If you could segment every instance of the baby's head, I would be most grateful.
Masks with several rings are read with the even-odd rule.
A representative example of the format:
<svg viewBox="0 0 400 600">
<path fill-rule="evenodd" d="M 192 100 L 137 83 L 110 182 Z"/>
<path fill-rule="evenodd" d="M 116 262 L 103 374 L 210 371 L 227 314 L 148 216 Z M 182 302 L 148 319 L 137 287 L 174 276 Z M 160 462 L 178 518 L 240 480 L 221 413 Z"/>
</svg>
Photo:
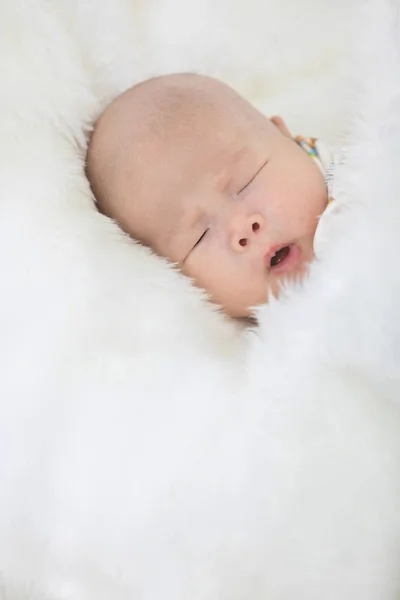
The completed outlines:
<svg viewBox="0 0 400 600">
<path fill-rule="evenodd" d="M 89 146 L 87 172 L 100 210 L 117 221 L 127 233 L 175 263 L 232 316 L 249 316 L 252 307 L 265 302 L 270 294 L 277 294 L 281 283 L 287 277 L 302 277 L 313 256 L 313 239 L 319 217 L 326 207 L 327 193 L 324 178 L 315 162 L 293 140 L 281 118 L 268 119 L 224 83 L 203 76 L 187 74 L 159 77 L 137 85 L 118 97 L 106 110 L 97 123 Z"/>
</svg>

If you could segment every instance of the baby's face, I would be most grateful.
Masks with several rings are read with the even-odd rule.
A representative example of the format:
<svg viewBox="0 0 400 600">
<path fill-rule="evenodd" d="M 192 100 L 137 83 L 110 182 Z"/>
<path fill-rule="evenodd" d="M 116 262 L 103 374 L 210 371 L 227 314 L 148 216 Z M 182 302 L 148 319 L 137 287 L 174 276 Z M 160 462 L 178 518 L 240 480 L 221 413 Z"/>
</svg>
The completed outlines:
<svg viewBox="0 0 400 600">
<path fill-rule="evenodd" d="M 284 279 L 303 277 L 313 256 L 313 241 L 318 219 L 326 207 L 327 193 L 323 176 L 315 163 L 292 139 L 281 121 L 273 123 L 226 86 L 220 91 L 217 84 L 212 92 L 223 97 L 216 99 L 216 104 L 222 103 L 224 111 L 212 111 L 212 98 L 189 131 L 179 134 L 166 148 L 164 143 L 156 144 L 152 150 L 152 179 L 143 194 L 143 212 L 135 208 L 133 233 L 160 254 L 174 262 L 232 316 L 241 317 L 251 315 L 251 308 L 267 301 L 270 294 L 277 294 Z M 121 218 L 126 231 L 130 228 L 129 215 Z"/>
</svg>

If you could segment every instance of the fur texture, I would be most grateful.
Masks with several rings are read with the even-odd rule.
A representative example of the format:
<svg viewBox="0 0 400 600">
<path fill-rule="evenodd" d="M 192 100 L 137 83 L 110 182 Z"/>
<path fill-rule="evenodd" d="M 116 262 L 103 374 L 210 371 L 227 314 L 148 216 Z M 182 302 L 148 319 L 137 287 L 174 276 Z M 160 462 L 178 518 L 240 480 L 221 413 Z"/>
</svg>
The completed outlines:
<svg viewBox="0 0 400 600">
<path fill-rule="evenodd" d="M 365 24 L 354 23 L 360 3 L 301 2 L 296 1 L 236 3 L 194 3 L 166 0 L 98 2 L 93 0 L 21 1 L 0 4 L 0 59 L 2 78 L 0 101 L 0 259 L 2 278 L 0 326 L 0 543 L 1 599 L 100 600 L 267 599 L 276 600 L 397 600 L 400 592 L 400 313 L 400 275 L 398 267 L 400 98 L 399 8 L 378 0 L 365 7 Z M 85 143 L 92 121 L 115 94 L 144 76 L 176 69 L 200 70 L 222 76 L 271 112 L 276 108 L 285 115 L 296 93 L 299 99 L 288 117 L 300 132 L 323 134 L 331 142 L 341 123 L 353 122 L 345 163 L 338 171 L 335 194 L 343 209 L 326 224 L 330 234 L 323 258 L 315 263 L 306 285 L 288 289 L 284 299 L 259 309 L 260 329 L 244 332 L 210 307 L 201 293 L 164 261 L 122 235 L 117 226 L 96 212 L 84 172 Z M 349 54 L 351 35 L 360 40 L 353 80 L 356 86 L 351 119 L 341 112 L 342 59 Z"/>
</svg>

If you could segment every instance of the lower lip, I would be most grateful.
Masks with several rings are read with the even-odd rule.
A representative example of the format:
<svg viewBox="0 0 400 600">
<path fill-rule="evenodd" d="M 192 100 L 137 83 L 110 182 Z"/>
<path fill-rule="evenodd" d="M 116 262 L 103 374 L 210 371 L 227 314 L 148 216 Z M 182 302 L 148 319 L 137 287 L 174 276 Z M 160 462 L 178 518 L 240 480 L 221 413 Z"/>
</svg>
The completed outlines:
<svg viewBox="0 0 400 600">
<path fill-rule="evenodd" d="M 289 248 L 290 250 L 288 254 L 285 259 L 275 266 L 274 267 L 270 267 L 271 271 L 275 274 L 283 274 L 292 271 L 296 267 L 299 262 L 301 254 L 301 251 L 298 245 L 290 245 Z"/>
</svg>

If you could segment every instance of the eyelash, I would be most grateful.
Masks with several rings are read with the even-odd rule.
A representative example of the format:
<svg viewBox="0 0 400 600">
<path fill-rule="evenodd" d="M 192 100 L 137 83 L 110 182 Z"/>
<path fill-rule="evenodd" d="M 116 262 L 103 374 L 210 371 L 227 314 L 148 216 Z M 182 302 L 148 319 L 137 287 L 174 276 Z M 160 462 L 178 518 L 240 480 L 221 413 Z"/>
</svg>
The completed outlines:
<svg viewBox="0 0 400 600">
<path fill-rule="evenodd" d="M 255 174 L 252 178 L 238 193 L 238 195 L 246 189 L 254 180 L 266 165 L 269 161 L 266 161 Z M 197 241 L 193 247 L 193 250 L 201 242 L 209 230 L 207 228 Z"/>
<path fill-rule="evenodd" d="M 238 195 L 242 193 L 255 179 L 262 170 L 267 165 L 268 161 L 266 161 L 255 174 L 251 179 L 237 194 Z"/>
<path fill-rule="evenodd" d="M 206 234 L 209 230 L 208 228 L 201 236 L 195 244 L 193 248 L 194 249 L 202 240 L 205 236 Z"/>
</svg>

